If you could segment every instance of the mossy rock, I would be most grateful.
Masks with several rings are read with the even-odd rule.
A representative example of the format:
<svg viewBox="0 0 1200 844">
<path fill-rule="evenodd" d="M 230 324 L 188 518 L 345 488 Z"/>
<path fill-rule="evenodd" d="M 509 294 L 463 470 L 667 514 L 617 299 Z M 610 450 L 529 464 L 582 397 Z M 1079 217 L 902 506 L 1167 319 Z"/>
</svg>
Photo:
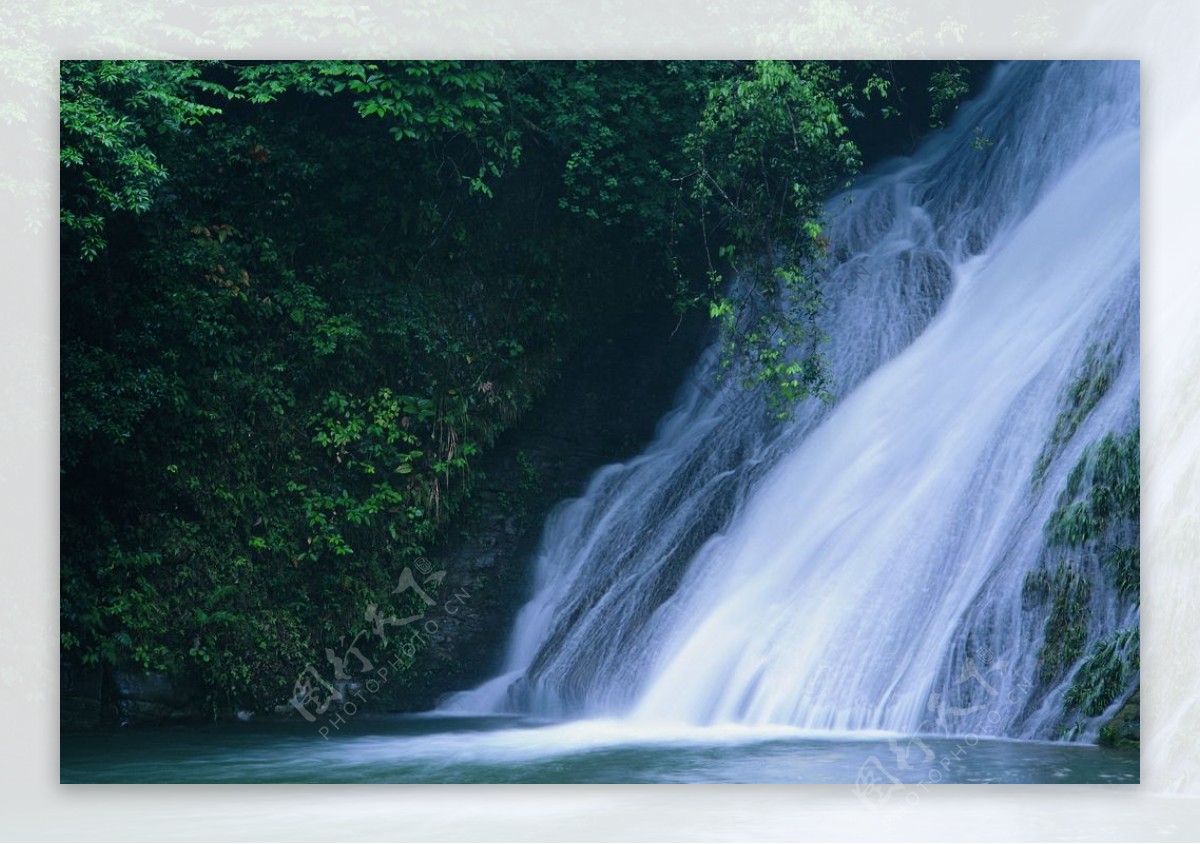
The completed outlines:
<svg viewBox="0 0 1200 844">
<path fill-rule="evenodd" d="M 1140 747 L 1140 687 L 1135 688 L 1131 696 L 1110 720 L 1101 727 L 1098 742 L 1101 746 L 1110 747 Z"/>
</svg>

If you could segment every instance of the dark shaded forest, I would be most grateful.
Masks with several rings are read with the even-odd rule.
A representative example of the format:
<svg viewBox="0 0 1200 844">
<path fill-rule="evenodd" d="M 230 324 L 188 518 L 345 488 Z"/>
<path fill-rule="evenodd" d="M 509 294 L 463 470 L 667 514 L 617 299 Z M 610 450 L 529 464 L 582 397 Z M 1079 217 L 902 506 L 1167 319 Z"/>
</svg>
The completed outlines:
<svg viewBox="0 0 1200 844">
<path fill-rule="evenodd" d="M 339 670 L 325 650 L 354 637 L 411 625 L 438 596 L 441 581 L 425 555 L 453 529 L 479 480 L 479 467 L 500 435 L 528 423 L 529 410 L 552 384 L 572 384 L 592 350 L 647 317 L 668 334 L 684 322 L 712 326 L 729 376 L 764 390 L 774 415 L 828 390 L 817 317 L 822 305 L 822 202 L 868 162 L 908 150 L 982 80 L 985 63 L 795 62 L 71 62 L 61 67 L 61 639 L 64 665 L 162 674 L 197 684 L 213 717 L 286 703 L 308 665 L 332 681 Z"/>
</svg>

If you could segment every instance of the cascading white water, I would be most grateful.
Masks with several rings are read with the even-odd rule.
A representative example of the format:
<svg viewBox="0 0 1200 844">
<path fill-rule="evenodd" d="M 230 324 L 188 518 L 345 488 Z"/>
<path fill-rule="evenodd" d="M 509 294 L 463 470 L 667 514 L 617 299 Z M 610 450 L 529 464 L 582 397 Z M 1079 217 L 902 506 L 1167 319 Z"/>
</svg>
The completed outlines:
<svg viewBox="0 0 1200 844">
<path fill-rule="evenodd" d="M 600 470 L 581 498 L 562 504 L 547 523 L 538 562 L 535 595 L 519 614 L 503 675 L 448 700 L 444 709 L 463 712 L 529 712 L 555 717 L 612 716 L 651 722 L 784 724 L 820 729 L 972 732 L 1054 738 L 1071 672 L 1049 682 L 1036 680 L 1045 619 L 1022 605 L 1022 583 L 1045 558 L 1044 522 L 1085 447 L 1107 433 L 1129 431 L 1138 425 L 1139 107 L 1137 63 L 1014 64 L 1000 68 L 985 93 L 911 157 L 867 178 L 828 204 L 831 263 L 824 279 L 835 405 L 805 404 L 786 427 L 769 423 L 758 399 L 715 384 L 715 354 L 706 354 L 652 444 L 636 459 Z M 1064 394 L 1089 351 L 1102 346 L 1115 365 L 1111 384 L 1033 485 L 1034 468 L 1063 408 Z M 1119 628 L 1137 627 L 1137 609 L 1096 573 L 1084 650 Z"/>
</svg>

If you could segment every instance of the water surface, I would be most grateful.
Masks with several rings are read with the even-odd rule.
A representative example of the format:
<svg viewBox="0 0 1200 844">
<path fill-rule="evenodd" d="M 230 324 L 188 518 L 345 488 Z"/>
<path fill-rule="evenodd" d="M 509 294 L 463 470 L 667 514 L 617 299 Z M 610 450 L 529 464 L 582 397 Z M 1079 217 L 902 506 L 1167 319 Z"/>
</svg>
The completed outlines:
<svg viewBox="0 0 1200 844">
<path fill-rule="evenodd" d="M 295 723 L 247 723 L 147 728 L 123 728 L 62 736 L 61 779 L 65 783 L 847 783 L 868 799 L 885 799 L 906 783 L 912 790 L 937 783 L 1137 783 L 1138 751 L 1102 748 L 1090 745 L 1015 741 L 980 737 L 919 737 L 885 733 L 819 733 L 788 728 L 635 726 L 610 720 L 555 723 L 498 717 L 358 716 L 325 740 L 312 725 Z"/>
</svg>

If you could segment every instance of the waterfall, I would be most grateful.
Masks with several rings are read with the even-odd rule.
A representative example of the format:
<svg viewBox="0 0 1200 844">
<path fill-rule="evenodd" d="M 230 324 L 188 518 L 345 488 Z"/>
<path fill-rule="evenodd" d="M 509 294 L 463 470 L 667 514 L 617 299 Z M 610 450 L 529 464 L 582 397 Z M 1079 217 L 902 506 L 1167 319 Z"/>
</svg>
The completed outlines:
<svg viewBox="0 0 1200 844">
<path fill-rule="evenodd" d="M 971 733 L 1037 738 L 1062 737 L 1065 696 L 1089 653 L 1122 630 L 1137 630 L 1138 602 L 1114 585 L 1095 547 L 1070 553 L 1070 570 L 1085 581 L 1069 659 L 1052 671 L 1044 666 L 1060 635 L 1043 642 L 1053 608 L 1029 600 L 1029 582 L 1063 562 L 1043 529 L 1068 485 L 1078 481 L 1102 436 L 1133 432 L 1138 427 L 1139 169 L 1139 80 L 1137 63 L 1066 62 L 1001 65 L 983 92 L 909 158 L 887 163 L 826 204 L 830 257 L 823 281 L 827 304 L 822 317 L 836 400 L 802 404 L 788 423 L 771 422 L 760 398 L 719 380 L 716 350 L 704 354 L 651 444 L 637 458 L 599 470 L 580 498 L 559 505 L 547 522 L 536 562 L 535 594 L 518 615 L 502 675 L 446 701 L 445 711 L 526 712 L 553 718 L 614 717 L 646 722 L 779 724 L 815 729 Z M 1102 359 L 1104 382 L 1078 407 L 1080 375 Z M 1092 712 L 1075 736 L 1094 736 L 1102 717 Z"/>
</svg>

